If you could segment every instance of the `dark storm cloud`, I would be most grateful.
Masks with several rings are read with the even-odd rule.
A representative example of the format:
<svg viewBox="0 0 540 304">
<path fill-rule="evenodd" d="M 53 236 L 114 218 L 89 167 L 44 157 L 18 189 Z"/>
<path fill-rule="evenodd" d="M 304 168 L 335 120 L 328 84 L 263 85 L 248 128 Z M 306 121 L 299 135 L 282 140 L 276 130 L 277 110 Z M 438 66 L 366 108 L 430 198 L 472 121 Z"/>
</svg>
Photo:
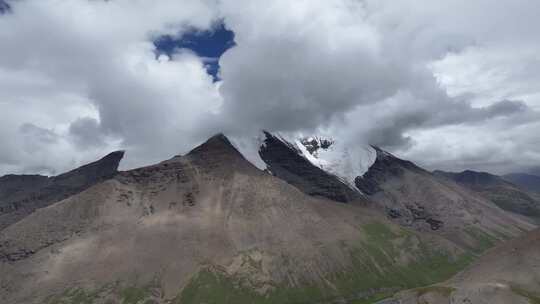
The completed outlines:
<svg viewBox="0 0 540 304">
<path fill-rule="evenodd" d="M 395 149 L 401 149 L 406 148 L 413 144 L 411 137 L 406 135 L 406 132 L 415 129 L 426 129 L 449 125 L 470 125 L 479 124 L 487 120 L 503 117 L 505 118 L 518 117 L 522 119 L 522 123 L 530 119 L 526 114 L 530 114 L 534 111 L 524 103 L 520 101 L 515 101 L 503 100 L 492 104 L 486 107 L 474 108 L 467 102 L 447 102 L 438 106 L 429 104 L 421 109 L 414 109 L 404 110 L 379 120 L 372 131 L 362 136 L 367 138 L 368 142 L 374 145 Z M 538 115 L 534 115 L 534 119 L 538 119 Z M 384 112 L 384 109 L 377 110 Z"/>
<path fill-rule="evenodd" d="M 0 14 L 2 14 L 10 12 L 11 9 L 9 4 L 4 1 L 5 0 L 0 0 Z"/>
</svg>

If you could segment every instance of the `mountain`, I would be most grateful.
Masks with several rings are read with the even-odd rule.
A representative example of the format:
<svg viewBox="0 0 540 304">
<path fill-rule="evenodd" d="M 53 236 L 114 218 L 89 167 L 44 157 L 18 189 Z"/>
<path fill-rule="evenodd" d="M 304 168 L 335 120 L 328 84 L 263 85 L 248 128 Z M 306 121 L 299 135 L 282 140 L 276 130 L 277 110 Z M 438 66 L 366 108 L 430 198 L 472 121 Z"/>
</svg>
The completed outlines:
<svg viewBox="0 0 540 304">
<path fill-rule="evenodd" d="M 471 188 L 478 188 L 494 186 L 505 186 L 510 184 L 501 178 L 501 177 L 484 172 L 478 172 L 470 170 L 466 170 L 460 173 L 448 172 L 437 170 L 433 173 L 452 179 L 460 184 L 465 185 Z"/>
<path fill-rule="evenodd" d="M 516 239 L 501 244 L 488 252 L 472 265 L 449 281 L 436 285 L 403 292 L 396 297 L 404 303 L 414 304 L 483 303 L 503 304 L 508 303 L 525 304 L 540 303 L 540 230 L 536 230 Z M 389 299 L 387 303 L 392 303 Z"/>
<path fill-rule="evenodd" d="M 232 143 L 248 160 L 262 170 L 268 171 L 275 176 L 280 178 L 295 186 L 306 194 L 325 197 L 339 202 L 348 203 L 354 202 L 363 204 L 367 202 L 364 196 L 355 186 L 355 179 L 359 174 L 363 174 L 375 160 L 375 150 L 370 147 L 348 147 L 344 142 L 337 142 L 330 138 L 318 137 L 295 138 L 263 131 L 260 135 L 250 141 L 241 140 L 233 138 Z"/>
<path fill-rule="evenodd" d="M 328 171 L 323 168 L 345 168 L 329 161 L 330 157 L 306 149 L 311 140 L 293 142 L 268 132 L 256 149 L 261 160 L 251 161 L 253 154 L 243 153 L 236 143 L 222 134 L 216 135 L 191 151 L 155 165 L 118 173 L 76 194 L 35 211 L 0 232 L 0 303 L 63 303 L 125 304 L 258 303 L 369 303 L 392 295 L 398 291 L 445 281 L 472 262 L 480 253 L 504 239 L 515 237 L 534 226 L 507 212 L 449 180 L 441 181 L 429 172 L 379 149 L 372 148 L 375 154 L 369 167 L 353 167 L 361 177 L 355 177 L 356 185 L 351 185 L 341 170 Z M 332 198 L 335 193 L 321 178 L 347 193 L 351 190 L 358 199 L 338 201 Z M 351 163 L 362 164 L 363 157 L 351 156 Z M 303 153 L 300 143 L 317 161 Z M 302 156 L 308 163 L 299 159 L 290 152 Z M 367 192 L 366 183 L 374 188 Z"/>
<path fill-rule="evenodd" d="M 520 173 L 512 173 L 514 174 L 509 174 L 502 176 L 502 178 L 530 192 L 540 194 L 540 176 L 530 174 Z"/>
<path fill-rule="evenodd" d="M 446 180 L 441 180 L 436 176 L 408 161 L 400 159 L 377 147 L 365 147 L 361 149 L 354 149 L 330 138 L 313 137 L 303 138 L 288 138 L 282 135 L 263 132 L 255 144 L 260 159 L 252 161 L 275 176 L 289 183 L 309 195 L 323 196 L 335 201 L 368 205 L 383 211 L 393 220 L 401 225 L 419 230 L 441 230 L 440 234 L 450 234 L 457 240 L 471 239 L 471 244 L 487 231 L 490 236 L 496 229 L 500 235 L 506 233 L 498 230 L 507 219 L 507 214 L 492 206 L 490 201 L 476 193 L 472 193 L 460 185 Z M 466 227 L 475 221 L 481 221 L 485 229 L 479 232 L 465 231 L 462 227 Z M 252 151 L 243 151 L 242 154 L 255 155 Z M 403 193 L 405 189 L 410 193 Z"/>
<path fill-rule="evenodd" d="M 376 160 L 366 173 L 356 178 L 356 186 L 363 192 L 380 208 L 385 210 L 389 218 L 403 226 L 411 227 L 419 231 L 434 231 L 450 240 L 465 247 L 480 243 L 488 247 L 498 240 L 509 238 L 519 232 L 515 231 L 505 231 L 508 226 L 518 227 L 524 224 L 522 219 L 511 215 L 496 206 L 492 202 L 449 179 L 443 179 L 419 167 L 412 162 L 400 159 L 391 154 L 376 147 L 377 153 Z"/>
<path fill-rule="evenodd" d="M 493 202 L 502 209 L 518 214 L 532 218 L 536 220 L 540 219 L 540 197 L 508 181 L 502 177 L 483 172 L 477 172 L 468 170 L 460 173 L 455 173 L 439 171 L 434 172 L 436 175 L 448 178 L 478 193 L 487 199 Z"/>
<path fill-rule="evenodd" d="M 80 192 L 97 183 L 101 182 L 114 176 L 117 172 L 118 165 L 124 154 L 122 150 L 110 154 L 97 161 L 60 175 L 51 177 L 36 175 L 7 175 L 0 177 L 0 230 L 18 221 L 31 213 L 38 208 L 42 208 Z"/>
<path fill-rule="evenodd" d="M 0 283 L 3 301 L 18 303 L 40 303 L 45 300 L 72 303 L 79 299 L 95 303 L 134 303 L 144 300 L 150 303 L 275 303 L 362 298 L 437 281 L 445 278 L 465 265 L 472 257 L 467 250 L 432 233 L 420 234 L 393 224 L 381 214 L 363 206 L 338 203 L 319 196 L 310 196 L 279 178 L 258 169 L 245 159 L 223 135 L 217 135 L 184 156 L 178 156 L 157 165 L 124 172 L 65 200 L 38 210 L 0 233 L 0 254 L 2 277 Z"/>
<path fill-rule="evenodd" d="M 363 199 L 358 191 L 352 188 L 343 180 L 317 166 L 313 165 L 300 148 L 303 145 L 295 145 L 290 143 L 276 135 L 265 132 L 265 138 L 260 150 L 260 156 L 267 166 L 267 169 L 274 175 L 290 183 L 309 195 L 317 195 L 341 202 L 349 202 Z M 313 145 L 310 154 L 316 151 L 315 145 Z"/>
</svg>

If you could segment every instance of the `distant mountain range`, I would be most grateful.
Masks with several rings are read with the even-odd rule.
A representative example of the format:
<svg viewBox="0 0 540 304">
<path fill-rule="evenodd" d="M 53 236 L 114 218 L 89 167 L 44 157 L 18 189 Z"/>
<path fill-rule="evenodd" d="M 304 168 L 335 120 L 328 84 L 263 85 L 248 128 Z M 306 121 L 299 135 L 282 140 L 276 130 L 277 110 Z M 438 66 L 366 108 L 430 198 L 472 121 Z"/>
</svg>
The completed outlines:
<svg viewBox="0 0 540 304">
<path fill-rule="evenodd" d="M 522 173 L 515 173 L 511 174 L 503 175 L 502 178 L 528 191 L 536 193 L 540 193 L 540 176 L 530 174 Z"/>
<path fill-rule="evenodd" d="M 533 187 L 535 179 L 528 176 L 522 179 L 516 183 L 517 177 L 523 177 L 524 175 L 518 174 L 516 175 L 498 176 L 483 172 L 477 172 L 468 170 L 460 173 L 454 173 L 439 171 L 434 172 L 436 175 L 448 178 L 478 193 L 487 199 L 491 201 L 501 208 L 508 211 L 539 220 L 540 218 L 540 196 L 536 193 L 529 190 Z M 528 182 L 531 187 L 523 187 L 523 182 Z M 540 182 L 540 178 L 537 180 Z"/>
<path fill-rule="evenodd" d="M 468 294 L 482 292 L 492 281 L 490 277 L 478 285 L 467 285 L 468 280 L 452 276 L 471 265 L 467 273 L 479 273 L 493 258 L 480 256 L 491 247 L 510 248 L 506 241 L 521 236 L 527 240 L 535 237 L 521 235 L 535 229 L 534 213 L 536 205 L 528 200 L 528 192 L 498 177 L 475 173 L 457 174 L 429 172 L 409 161 L 403 160 L 377 147 L 364 146 L 354 147 L 323 137 L 288 138 L 279 134 L 264 132 L 252 139 L 240 139 L 218 134 L 185 155 L 179 155 L 155 165 L 122 172 L 116 170 L 124 152 L 115 152 L 98 161 L 57 177 L 13 176 L 0 177 L 0 205 L 2 209 L 0 235 L 0 303 L 188 304 L 193 303 L 373 303 L 388 297 L 385 304 L 406 299 L 412 303 L 449 303 L 431 301 L 432 289 L 419 289 L 440 282 L 442 292 L 449 295 L 466 285 Z M 534 280 L 540 271 L 533 260 L 528 261 L 533 275 L 521 278 L 521 269 L 508 259 L 504 273 L 494 279 L 507 279 L 506 286 L 516 286 L 503 296 L 519 304 L 525 292 L 535 298 L 539 280 Z M 530 256 L 531 250 L 515 245 L 520 255 Z"/>
</svg>

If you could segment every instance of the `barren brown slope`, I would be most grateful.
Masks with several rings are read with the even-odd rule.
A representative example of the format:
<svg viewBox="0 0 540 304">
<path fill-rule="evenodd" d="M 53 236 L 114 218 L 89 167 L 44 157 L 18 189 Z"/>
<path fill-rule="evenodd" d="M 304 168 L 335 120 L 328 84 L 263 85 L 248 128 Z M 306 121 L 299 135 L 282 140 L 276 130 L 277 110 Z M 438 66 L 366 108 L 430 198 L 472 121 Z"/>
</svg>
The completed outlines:
<svg viewBox="0 0 540 304">
<path fill-rule="evenodd" d="M 429 172 L 408 161 L 402 160 L 382 150 L 377 148 L 377 159 L 364 176 L 356 179 L 356 186 L 365 193 L 396 222 L 404 226 L 408 226 L 420 231 L 427 231 L 432 230 L 454 242 L 478 251 L 489 248 L 499 241 L 517 236 L 523 231 L 530 230 L 536 227 L 517 216 L 498 208 L 490 201 L 468 189 L 450 180 L 438 178 Z"/>
<path fill-rule="evenodd" d="M 400 289 L 411 288 L 444 280 L 470 262 L 472 253 L 431 232 L 419 233 L 393 224 L 377 212 L 363 207 L 344 204 L 308 196 L 289 184 L 257 169 L 249 163 L 232 147 L 224 136 L 216 136 L 185 156 L 179 156 L 154 166 L 128 171 L 72 197 L 37 211 L 0 233 L 0 303 L 7 303 L 226 303 L 306 303 L 354 300 L 386 296 Z"/>
<path fill-rule="evenodd" d="M 399 297 L 403 304 L 413 304 L 420 303 L 427 304 L 488 303 L 493 304 L 514 303 L 533 304 L 540 303 L 540 230 L 535 230 L 519 238 L 503 243 L 489 251 L 470 267 L 447 282 L 430 287 L 403 292 Z"/>
</svg>

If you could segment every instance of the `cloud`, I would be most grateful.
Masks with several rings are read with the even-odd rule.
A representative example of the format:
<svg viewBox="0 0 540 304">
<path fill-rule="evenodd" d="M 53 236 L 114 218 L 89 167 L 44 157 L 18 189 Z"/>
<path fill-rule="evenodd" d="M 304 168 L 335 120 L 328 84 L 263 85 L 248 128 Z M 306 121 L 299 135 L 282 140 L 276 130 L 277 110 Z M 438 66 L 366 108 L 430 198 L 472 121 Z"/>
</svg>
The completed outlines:
<svg viewBox="0 0 540 304">
<path fill-rule="evenodd" d="M 69 129 L 69 133 L 72 137 L 73 140 L 78 147 L 85 148 L 104 145 L 105 143 L 101 135 L 100 125 L 98 121 L 94 118 L 88 117 L 79 118 L 70 124 Z"/>
<path fill-rule="evenodd" d="M 464 89 L 453 74 L 470 68 L 470 62 L 460 66 L 451 66 L 448 59 L 469 55 L 472 50 L 479 56 L 487 56 L 494 59 L 473 73 L 476 78 L 498 69 L 499 78 L 516 82 L 534 77 L 538 70 L 528 69 L 525 74 L 507 64 L 501 71 L 494 61 L 503 58 L 513 64 L 526 59 L 519 67 L 533 63 L 531 50 L 540 51 L 540 45 L 535 43 L 536 27 L 540 23 L 530 12 L 540 9 L 538 4 L 525 1 L 501 4 L 484 1 L 475 2 L 457 1 L 450 5 L 440 1 L 421 2 L 416 1 L 349 1 L 301 1 L 292 5 L 287 1 L 274 1 L 261 11 L 256 3 L 248 5 L 226 2 L 223 9 L 227 23 L 236 34 L 237 46 L 225 53 L 221 60 L 223 83 L 220 90 L 224 98 L 224 117 L 230 119 L 228 127 L 241 133 L 247 126 L 286 132 L 309 130 L 328 133 L 352 144 L 367 143 L 378 145 L 399 152 L 424 165 L 424 154 L 409 153 L 415 145 L 422 146 L 414 135 L 422 131 L 439 130 L 444 138 L 444 126 L 458 126 L 469 131 L 461 132 L 461 145 L 466 146 L 476 136 L 475 129 L 489 126 L 493 131 L 492 136 L 498 136 L 497 129 L 532 128 L 539 118 L 534 100 L 521 94 L 538 93 L 539 85 L 532 84 L 526 91 L 518 88 L 506 94 L 485 94 L 505 85 L 497 81 L 487 82 L 483 88 L 477 85 Z M 456 153 L 438 161 L 463 162 L 474 167 L 478 164 Z M 516 147 L 522 146 L 521 135 L 512 140 Z M 523 158 L 523 152 L 511 155 L 515 158 Z M 514 59 L 508 59 L 512 54 L 525 55 Z M 450 84 L 445 77 L 454 80 L 453 89 Z M 483 150 L 477 150 L 481 158 Z"/>
<path fill-rule="evenodd" d="M 221 101 L 211 77 L 206 73 L 203 61 L 191 52 L 181 52 L 161 60 L 156 59 L 152 39 L 162 34 L 179 35 L 188 28 L 210 28 L 215 18 L 215 10 L 209 6 L 213 1 L 160 1 L 158 5 L 144 1 L 117 0 L 108 2 L 79 0 L 61 2 L 50 0 L 28 0 L 11 2 L 12 13 L 0 16 L 0 40 L 10 42 L 0 44 L 0 107 L 2 115 L 0 124 L 6 127 L 1 140 L 12 143 L 8 157 L 0 159 L 0 171 L 24 171 L 32 156 L 16 141 L 18 125 L 29 123 L 44 129 L 54 130 L 60 139 L 56 146 L 58 151 L 40 159 L 50 171 L 63 170 L 68 166 L 90 160 L 117 148 L 129 149 L 127 167 L 151 162 L 185 149 L 193 143 L 188 131 L 196 127 L 202 116 Z M 7 165 L 7 159 L 17 159 L 18 165 Z M 59 167 L 60 161 L 68 158 L 74 161 Z"/>
<path fill-rule="evenodd" d="M 296 1 L 168 0 L 152 1 L 23 0 L 10 2 L 10 11 L 0 16 L 0 41 L 10 42 L 0 44 L 0 140 L 11 144 L 0 147 L 0 174 L 10 172 L 30 172 L 39 166 L 44 173 L 61 171 L 116 149 L 128 149 L 123 169 L 155 162 L 185 151 L 215 132 L 244 135 L 263 129 L 293 133 L 326 133 L 353 145 L 370 143 L 380 145 L 429 167 L 459 165 L 504 170 L 519 169 L 540 162 L 539 150 L 533 135 L 539 121 L 540 99 L 540 46 L 536 38 L 540 20 L 536 17 L 540 4 L 533 1 L 455 1 L 325 0 Z M 186 49 L 156 57 L 154 40 L 165 35 L 179 39 L 190 30 L 210 30 L 221 20 L 235 35 L 235 45 L 219 58 L 221 81 L 215 83 L 206 70 L 207 60 Z M 506 149 L 496 149 L 498 143 L 504 143 Z"/>
</svg>

